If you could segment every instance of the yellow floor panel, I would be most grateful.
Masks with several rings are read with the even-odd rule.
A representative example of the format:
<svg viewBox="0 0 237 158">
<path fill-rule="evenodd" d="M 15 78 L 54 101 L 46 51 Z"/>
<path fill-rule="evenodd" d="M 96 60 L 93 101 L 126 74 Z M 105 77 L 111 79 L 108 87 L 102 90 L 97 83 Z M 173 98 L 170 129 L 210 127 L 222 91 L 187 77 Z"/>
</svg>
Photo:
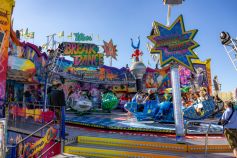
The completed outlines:
<svg viewBox="0 0 237 158">
<path fill-rule="evenodd" d="M 128 140 L 118 139 L 108 138 L 104 138 L 85 136 L 78 136 L 78 143 L 87 144 L 93 144 L 98 145 L 119 147 L 130 148 L 142 149 L 155 150 L 165 151 L 180 152 L 205 152 L 205 145 L 198 145 L 178 144 L 165 143 L 157 142 L 148 142 L 144 141 Z M 229 152 L 231 151 L 229 146 L 227 145 L 208 145 L 208 152 Z"/>
</svg>

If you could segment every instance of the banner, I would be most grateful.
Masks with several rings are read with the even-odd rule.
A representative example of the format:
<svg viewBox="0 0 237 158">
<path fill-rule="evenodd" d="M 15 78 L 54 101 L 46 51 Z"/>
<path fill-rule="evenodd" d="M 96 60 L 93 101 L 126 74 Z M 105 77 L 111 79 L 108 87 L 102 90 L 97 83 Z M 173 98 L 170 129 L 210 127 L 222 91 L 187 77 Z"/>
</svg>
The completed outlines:
<svg viewBox="0 0 237 158">
<path fill-rule="evenodd" d="M 57 129 L 56 129 L 52 127 L 50 127 L 47 131 L 45 136 L 37 141 L 33 144 L 30 143 L 26 144 L 25 148 L 24 149 L 24 156 L 29 158 L 34 156 L 43 150 L 45 146 L 53 140 L 57 135 Z"/>
<path fill-rule="evenodd" d="M 28 157 L 26 158 L 39 157 L 39 155 L 45 152 L 46 152 L 43 156 L 41 157 L 43 158 L 47 158 L 52 157 L 56 155 L 60 154 L 60 143 L 57 144 L 48 151 L 47 152 L 45 151 L 47 150 L 56 142 L 55 137 L 56 136 L 58 131 L 52 127 L 50 127 L 47 131 L 45 136 L 42 138 L 35 137 L 33 136 L 24 141 L 18 145 L 17 151 L 17 155 L 15 155 L 19 158 Z M 7 136 L 7 143 L 8 145 L 12 145 L 21 141 L 28 135 L 21 133 L 14 132 L 12 131 L 8 131 Z M 11 156 L 9 152 L 8 155 L 5 157 L 11 157 Z"/>
<path fill-rule="evenodd" d="M 6 78 L 7 69 L 8 59 L 8 52 L 10 33 L 11 21 L 11 17 L 14 4 L 15 3 L 14 0 L 1 0 L 0 7 L 0 99 L 4 99 L 5 97 Z M 0 117 L 2 117 L 1 115 Z"/>
</svg>

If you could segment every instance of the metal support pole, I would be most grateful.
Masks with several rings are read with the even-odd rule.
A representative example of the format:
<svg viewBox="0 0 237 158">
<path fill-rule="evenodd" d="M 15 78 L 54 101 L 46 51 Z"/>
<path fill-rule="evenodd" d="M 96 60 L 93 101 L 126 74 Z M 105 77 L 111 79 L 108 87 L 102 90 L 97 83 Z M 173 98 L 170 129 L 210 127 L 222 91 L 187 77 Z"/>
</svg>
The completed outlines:
<svg viewBox="0 0 237 158">
<path fill-rule="evenodd" d="M 205 158 L 207 158 L 208 146 L 208 137 L 209 131 L 211 127 L 212 123 L 209 123 L 208 128 L 206 132 L 205 143 Z"/>
<path fill-rule="evenodd" d="M 112 56 L 110 56 L 110 67 L 112 67 Z"/>
<path fill-rule="evenodd" d="M 137 91 L 138 92 L 142 90 L 142 79 L 136 79 L 136 83 Z"/>
<path fill-rule="evenodd" d="M 47 98 L 48 100 L 47 95 L 47 90 L 48 78 L 48 74 L 47 71 L 45 77 L 44 90 L 44 104 L 43 111 L 45 111 L 47 104 Z"/>
<path fill-rule="evenodd" d="M 174 115 L 175 122 L 176 134 L 176 140 L 177 142 L 184 143 L 184 125 L 182 109 L 181 104 L 182 106 L 181 97 L 180 82 L 180 78 L 178 69 L 178 65 L 175 63 L 171 65 L 171 73 L 172 91 L 173 97 Z"/>
<path fill-rule="evenodd" d="M 171 25 L 170 24 L 170 21 L 171 9 L 172 6 L 169 4 L 168 7 L 167 20 L 167 26 Z"/>
<path fill-rule="evenodd" d="M 62 155 L 64 151 L 65 137 L 65 106 L 62 106 L 61 109 L 61 130 L 60 137 L 61 143 L 60 141 L 61 145 L 61 153 Z"/>
</svg>

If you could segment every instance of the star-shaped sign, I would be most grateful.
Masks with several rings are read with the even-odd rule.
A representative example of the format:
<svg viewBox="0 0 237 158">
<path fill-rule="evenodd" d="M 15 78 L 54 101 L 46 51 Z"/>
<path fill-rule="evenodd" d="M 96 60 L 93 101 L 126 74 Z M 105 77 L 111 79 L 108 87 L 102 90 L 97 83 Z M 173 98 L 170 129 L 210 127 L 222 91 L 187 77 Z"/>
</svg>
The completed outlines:
<svg viewBox="0 0 237 158">
<path fill-rule="evenodd" d="M 148 37 L 148 38 L 154 45 L 150 52 L 152 54 L 160 54 L 160 58 L 161 66 L 163 66 L 173 61 L 177 62 L 188 68 L 193 71 L 194 70 L 192 64 L 191 59 L 198 59 L 198 57 L 193 51 L 193 49 L 199 46 L 199 44 L 193 40 L 194 37 L 198 30 L 194 30 L 186 31 L 184 26 L 183 19 L 182 15 L 180 15 L 173 24 L 169 27 L 163 25 L 157 22 L 154 22 L 154 28 L 152 29 L 155 29 L 154 33 L 149 36 Z"/>
<path fill-rule="evenodd" d="M 114 45 L 112 39 L 108 42 L 108 43 L 104 41 L 103 40 L 104 44 L 102 47 L 104 50 L 106 57 L 111 57 L 115 59 L 116 60 L 117 60 L 116 55 L 117 57 L 117 53 L 115 52 L 117 52 L 116 45 Z"/>
</svg>

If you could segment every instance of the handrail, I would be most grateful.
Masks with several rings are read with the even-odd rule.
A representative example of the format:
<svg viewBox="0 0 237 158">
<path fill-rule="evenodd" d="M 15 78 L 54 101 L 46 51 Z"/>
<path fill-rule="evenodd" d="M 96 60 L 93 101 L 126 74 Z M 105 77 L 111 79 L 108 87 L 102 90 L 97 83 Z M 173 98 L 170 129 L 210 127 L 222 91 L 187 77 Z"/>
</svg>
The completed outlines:
<svg viewBox="0 0 237 158">
<path fill-rule="evenodd" d="M 43 107 L 44 106 L 42 102 L 42 104 L 39 104 L 39 102 L 33 102 L 31 103 L 19 101 L 11 101 L 7 103 L 11 105 L 11 103 L 14 104 L 14 103 L 17 104 L 22 104 L 29 105 L 34 104 L 34 107 Z M 62 107 L 60 106 L 48 105 L 45 107 Z M 0 101 L 1 101 L 1 100 L 0 99 Z"/>
<path fill-rule="evenodd" d="M 205 158 L 207 157 L 208 145 L 208 135 L 210 128 L 212 124 L 213 123 L 209 123 L 208 128 L 206 132 L 205 143 Z"/>
<path fill-rule="evenodd" d="M 18 145 L 32 136 L 47 126 L 53 122 L 55 121 L 53 120 L 52 120 L 46 124 L 35 131 L 33 132 L 29 135 L 23 139 L 14 146 L 17 146 Z"/>
<path fill-rule="evenodd" d="M 60 142 L 56 142 L 52 145 L 40 155 L 39 154 L 39 158 L 40 158 L 45 154 L 51 149 L 58 143 Z"/>
<path fill-rule="evenodd" d="M 187 134 L 188 129 L 186 128 L 188 128 L 190 123 L 202 123 L 207 124 L 212 123 L 214 126 L 214 123 L 217 123 L 219 121 L 212 121 L 212 122 L 200 120 L 188 120 L 185 126 L 185 134 Z"/>
<path fill-rule="evenodd" d="M 192 122 L 203 123 L 208 124 L 208 127 L 206 131 L 205 140 L 205 158 L 207 157 L 208 147 L 208 137 L 210 129 L 212 125 L 217 125 L 213 123 L 217 123 L 217 121 L 207 122 L 208 121 L 198 120 L 190 120 L 188 121 L 187 122 L 185 128 L 185 134 L 187 134 L 187 129 L 190 123 Z"/>
</svg>

